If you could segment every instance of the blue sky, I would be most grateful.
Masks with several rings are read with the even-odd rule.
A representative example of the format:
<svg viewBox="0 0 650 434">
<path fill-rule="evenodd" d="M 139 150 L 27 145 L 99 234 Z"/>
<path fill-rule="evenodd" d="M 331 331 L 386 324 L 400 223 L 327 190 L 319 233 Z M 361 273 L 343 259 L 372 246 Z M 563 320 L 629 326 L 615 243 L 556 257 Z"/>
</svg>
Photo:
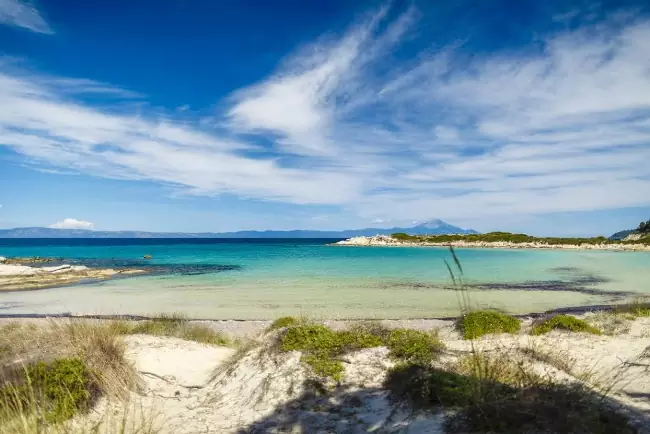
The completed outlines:
<svg viewBox="0 0 650 434">
<path fill-rule="evenodd" d="M 482 231 L 498 229 L 550 235 L 604 235 L 650 218 L 650 25 L 650 9 L 642 2 L 530 1 L 450 2 L 410 1 L 238 1 L 186 0 L 97 2 L 0 0 L 0 227 L 43 226 L 170 231 L 222 231 L 242 229 L 336 229 L 375 226 L 401 226 L 433 217 Z"/>
</svg>

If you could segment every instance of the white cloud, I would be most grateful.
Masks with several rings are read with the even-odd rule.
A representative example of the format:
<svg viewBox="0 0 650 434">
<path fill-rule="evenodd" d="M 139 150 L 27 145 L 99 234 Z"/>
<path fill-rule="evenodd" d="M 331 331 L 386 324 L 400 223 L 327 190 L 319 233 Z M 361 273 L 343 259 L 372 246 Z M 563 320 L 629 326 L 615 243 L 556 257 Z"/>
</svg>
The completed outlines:
<svg viewBox="0 0 650 434">
<path fill-rule="evenodd" d="M 72 218 L 65 218 L 65 219 L 54 224 L 48 226 L 49 228 L 60 229 L 73 229 L 92 230 L 94 225 L 93 223 L 87 221 L 79 220 Z"/>
<path fill-rule="evenodd" d="M 345 35 L 318 40 L 289 57 L 273 75 L 232 93 L 224 117 L 191 121 L 175 112 L 162 118 L 148 111 L 126 112 L 123 106 L 88 106 L 78 96 L 100 89 L 108 94 L 128 91 L 77 79 L 77 91 L 69 92 L 61 84 L 71 79 L 28 75 L 0 67 L 0 142 L 45 170 L 63 169 L 116 179 L 157 181 L 187 194 L 206 195 L 233 194 L 241 197 L 304 204 L 337 205 L 368 220 L 426 220 L 435 215 L 445 219 L 603 209 L 650 205 L 650 75 L 650 20 L 644 19 L 608 20 L 550 36 L 537 53 L 527 49 L 466 58 L 452 46 L 431 54 L 421 53 L 404 63 L 390 54 L 403 43 L 418 13 L 411 8 L 393 20 L 384 8 L 349 29 Z M 262 136 L 268 145 L 263 148 L 255 138 Z"/>
<path fill-rule="evenodd" d="M 27 1 L 13 0 L 0 0 L 0 24 L 6 24 L 24 28 L 39 33 L 53 34 L 53 30 L 42 17 L 37 9 Z"/>
</svg>

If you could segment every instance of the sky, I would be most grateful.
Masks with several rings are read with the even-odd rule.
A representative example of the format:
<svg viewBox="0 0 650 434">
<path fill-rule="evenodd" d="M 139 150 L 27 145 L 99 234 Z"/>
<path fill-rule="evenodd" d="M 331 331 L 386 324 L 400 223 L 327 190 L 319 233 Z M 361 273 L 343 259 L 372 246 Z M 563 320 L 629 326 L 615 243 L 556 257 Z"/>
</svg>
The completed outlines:
<svg viewBox="0 0 650 434">
<path fill-rule="evenodd" d="M 588 1 L 460 0 L 452 2 L 343 0 L 273 1 L 156 0 L 99 2 L 0 0 L 0 228 L 39 226 L 103 230 L 226 231 L 245 229 L 337 229 L 404 226 L 434 218 L 481 231 L 502 230 L 540 235 L 608 235 L 650 219 L 650 8 L 645 1 Z"/>
</svg>

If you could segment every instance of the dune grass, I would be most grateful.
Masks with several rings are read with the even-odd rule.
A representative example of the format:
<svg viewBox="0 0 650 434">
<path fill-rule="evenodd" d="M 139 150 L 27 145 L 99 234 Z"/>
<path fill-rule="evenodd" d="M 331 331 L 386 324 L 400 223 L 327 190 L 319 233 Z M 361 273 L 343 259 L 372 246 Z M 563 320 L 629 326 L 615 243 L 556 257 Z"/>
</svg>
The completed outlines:
<svg viewBox="0 0 650 434">
<path fill-rule="evenodd" d="M 69 432 L 64 422 L 76 415 L 88 411 L 101 395 L 111 399 L 125 399 L 130 391 L 137 389 L 140 384 L 138 374 L 124 356 L 125 346 L 116 328 L 103 323 L 84 321 L 52 321 L 41 327 L 27 323 L 11 323 L 0 328 L 0 340 L 3 350 L 0 355 L 0 432 L 24 433 Z"/>
<path fill-rule="evenodd" d="M 117 333 L 126 335 L 133 334 L 144 334 L 156 336 L 175 337 L 181 339 L 188 340 L 211 345 L 229 346 L 234 343 L 222 334 L 205 325 L 191 323 L 186 317 L 180 314 L 163 314 L 148 320 L 136 321 L 115 320 L 110 322 L 109 327 L 113 328 Z"/>
<path fill-rule="evenodd" d="M 531 335 L 540 335 L 545 334 L 553 330 L 561 330 L 573 332 L 583 332 L 598 335 L 602 334 L 600 330 L 590 325 L 585 321 L 569 315 L 556 315 L 552 317 L 534 325 L 531 330 Z"/>
<path fill-rule="evenodd" d="M 640 317 L 650 317 L 650 302 L 646 299 L 638 299 L 628 303 L 624 304 L 616 305 L 612 311 L 613 314 L 629 316 L 631 320 L 632 319 Z"/>
<path fill-rule="evenodd" d="M 391 356 L 397 360 L 425 363 L 429 362 L 437 357 L 442 350 L 443 346 L 436 334 L 414 330 L 404 329 L 394 329 L 390 330 L 377 323 L 365 322 L 355 324 L 345 330 L 335 331 L 321 324 L 308 323 L 289 326 L 279 339 L 279 348 L 283 351 L 299 351 L 303 353 L 302 360 L 311 367 L 315 374 L 322 377 L 328 377 L 340 382 L 344 371 L 340 358 L 342 355 L 365 348 L 371 348 L 384 346 L 389 348 Z"/>
<path fill-rule="evenodd" d="M 472 311 L 460 317 L 456 322 L 456 326 L 465 339 L 475 339 L 488 334 L 509 333 L 513 334 L 520 332 L 521 324 L 518 318 L 502 313 L 488 310 L 481 310 L 479 311 Z"/>
</svg>

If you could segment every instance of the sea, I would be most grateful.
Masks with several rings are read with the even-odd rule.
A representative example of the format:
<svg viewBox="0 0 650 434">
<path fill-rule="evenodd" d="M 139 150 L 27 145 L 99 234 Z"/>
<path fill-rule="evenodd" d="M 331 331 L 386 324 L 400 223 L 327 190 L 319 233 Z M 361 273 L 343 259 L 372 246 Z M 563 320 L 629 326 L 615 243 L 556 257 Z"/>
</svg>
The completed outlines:
<svg viewBox="0 0 650 434">
<path fill-rule="evenodd" d="M 455 257 L 447 247 L 356 247 L 327 245 L 338 240 L 318 239 L 0 239 L 0 256 L 60 258 L 59 262 L 106 267 L 146 268 L 152 274 L 101 281 L 90 281 L 68 286 L 28 291 L 0 292 L 0 315 L 153 315 L 175 313 L 198 319 L 264 320 L 286 315 L 306 315 L 314 318 L 377 319 L 443 318 L 458 315 L 466 299 L 472 308 L 490 308 L 516 314 L 538 313 L 550 310 L 622 303 L 650 295 L 650 253 L 576 250 L 506 249 L 455 249 Z"/>
</svg>

